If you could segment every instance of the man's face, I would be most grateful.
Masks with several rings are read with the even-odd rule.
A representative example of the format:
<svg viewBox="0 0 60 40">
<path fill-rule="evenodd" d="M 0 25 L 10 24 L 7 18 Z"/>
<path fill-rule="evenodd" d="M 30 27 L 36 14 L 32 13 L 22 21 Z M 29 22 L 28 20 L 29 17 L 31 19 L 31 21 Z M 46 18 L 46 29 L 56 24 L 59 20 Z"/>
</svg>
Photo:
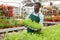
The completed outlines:
<svg viewBox="0 0 60 40">
<path fill-rule="evenodd" d="M 40 6 L 38 4 L 34 4 L 34 10 L 39 10 Z"/>
<path fill-rule="evenodd" d="M 52 1 L 51 3 L 50 1 L 50 5 L 53 5 Z"/>
</svg>

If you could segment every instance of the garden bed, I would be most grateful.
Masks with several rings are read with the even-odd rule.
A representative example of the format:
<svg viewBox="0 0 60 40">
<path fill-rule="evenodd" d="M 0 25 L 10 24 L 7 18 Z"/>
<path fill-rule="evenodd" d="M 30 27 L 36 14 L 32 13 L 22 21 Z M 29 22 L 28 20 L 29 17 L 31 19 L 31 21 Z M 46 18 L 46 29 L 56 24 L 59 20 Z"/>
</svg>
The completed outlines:
<svg viewBox="0 0 60 40">
<path fill-rule="evenodd" d="M 11 28 L 18 27 L 19 26 L 23 26 L 22 23 L 22 21 L 21 20 L 9 19 L 5 17 L 6 18 L 0 18 L 0 29 Z"/>
<path fill-rule="evenodd" d="M 57 25 L 48 27 L 47 27 L 41 30 L 40 32 L 36 33 L 31 33 L 33 34 L 29 33 L 20 31 L 16 33 L 16 32 L 11 33 L 11 34 L 10 36 L 8 32 L 7 32 L 4 38 L 4 40 L 60 40 L 60 35 L 59 37 L 60 33 L 60 24 Z"/>
</svg>

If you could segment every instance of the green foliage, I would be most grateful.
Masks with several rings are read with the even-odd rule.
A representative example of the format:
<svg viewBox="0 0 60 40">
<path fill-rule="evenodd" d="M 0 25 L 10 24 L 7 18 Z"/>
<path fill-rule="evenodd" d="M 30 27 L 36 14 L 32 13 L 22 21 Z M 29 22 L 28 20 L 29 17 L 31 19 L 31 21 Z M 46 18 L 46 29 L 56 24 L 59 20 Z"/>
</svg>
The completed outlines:
<svg viewBox="0 0 60 40">
<path fill-rule="evenodd" d="M 0 16 L 3 16 L 4 15 L 3 12 L 0 12 Z"/>
<path fill-rule="evenodd" d="M 60 40 L 60 24 L 57 24 L 59 25 L 47 27 L 41 30 L 40 34 L 34 34 L 36 33 L 29 34 L 31 33 L 21 32 L 21 31 L 16 33 L 12 32 L 14 33 L 11 33 L 11 35 L 8 35 L 8 33 L 6 33 L 4 40 Z"/>
<path fill-rule="evenodd" d="M 44 34 L 41 34 L 45 36 L 42 36 L 47 38 L 47 40 L 60 40 L 59 36 L 60 38 L 59 34 L 60 36 L 60 24 L 59 24 L 55 26 L 48 27 L 40 31 Z"/>
<path fill-rule="evenodd" d="M 13 22 L 15 26 L 19 26 L 20 25 L 18 20 L 14 20 L 11 22 Z"/>
<path fill-rule="evenodd" d="M 24 21 L 24 25 L 29 28 L 31 28 L 35 30 L 40 29 L 42 26 L 34 21 L 33 20 L 33 23 L 31 19 L 25 19 Z"/>
<path fill-rule="evenodd" d="M 19 24 L 18 20 L 14 20 L 5 18 L 1 19 L 0 20 L 0 28 L 7 28 L 13 26 L 18 26 Z"/>
<path fill-rule="evenodd" d="M 0 28 L 3 28 L 4 26 L 4 25 L 0 23 Z"/>
<path fill-rule="evenodd" d="M 58 10 L 58 15 L 60 15 L 60 10 Z"/>
<path fill-rule="evenodd" d="M 52 7 L 57 10 L 58 10 L 58 7 L 54 6 Z"/>
</svg>

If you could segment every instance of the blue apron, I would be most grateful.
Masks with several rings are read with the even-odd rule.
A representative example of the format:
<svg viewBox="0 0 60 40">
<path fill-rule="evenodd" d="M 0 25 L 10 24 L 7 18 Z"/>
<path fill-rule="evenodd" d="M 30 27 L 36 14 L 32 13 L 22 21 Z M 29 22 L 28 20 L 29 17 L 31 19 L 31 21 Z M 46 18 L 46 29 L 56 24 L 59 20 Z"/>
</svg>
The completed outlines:
<svg viewBox="0 0 60 40">
<path fill-rule="evenodd" d="M 31 20 L 37 22 L 38 24 L 40 20 L 39 16 L 40 15 L 36 16 L 32 14 L 28 17 L 31 19 Z M 34 32 L 35 32 L 33 29 L 29 28 L 27 28 L 27 32 L 33 33 Z"/>
</svg>

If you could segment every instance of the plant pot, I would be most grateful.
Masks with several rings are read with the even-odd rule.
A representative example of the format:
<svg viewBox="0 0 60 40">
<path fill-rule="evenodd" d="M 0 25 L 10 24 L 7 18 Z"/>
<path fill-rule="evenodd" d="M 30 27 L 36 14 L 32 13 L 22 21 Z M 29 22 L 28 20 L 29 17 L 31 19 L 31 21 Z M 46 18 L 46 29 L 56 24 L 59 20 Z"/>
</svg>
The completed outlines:
<svg viewBox="0 0 60 40">
<path fill-rule="evenodd" d="M 11 26 L 14 28 L 16 28 L 16 26 Z"/>
<path fill-rule="evenodd" d="M 2 28 L 0 27 L 0 29 L 4 29 Z"/>
</svg>

